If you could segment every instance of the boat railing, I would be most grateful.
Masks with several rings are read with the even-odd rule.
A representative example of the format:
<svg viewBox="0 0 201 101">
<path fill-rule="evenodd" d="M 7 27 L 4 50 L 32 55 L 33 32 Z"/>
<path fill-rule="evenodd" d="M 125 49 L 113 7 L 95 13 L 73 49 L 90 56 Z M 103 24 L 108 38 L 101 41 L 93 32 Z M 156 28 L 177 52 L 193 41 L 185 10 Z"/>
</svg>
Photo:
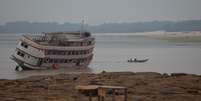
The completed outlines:
<svg viewBox="0 0 201 101">
<path fill-rule="evenodd" d="M 72 41 L 66 40 L 64 42 L 64 40 L 56 42 L 50 43 L 52 42 L 48 42 L 51 40 L 45 38 L 43 39 L 42 40 L 40 36 L 34 36 L 34 37 L 27 35 L 23 35 L 26 40 L 27 38 L 27 41 L 30 41 L 28 42 L 34 46 L 37 44 L 47 46 L 67 46 L 72 47 L 76 46 L 74 47 L 79 46 L 90 46 L 95 44 L 94 40 L 96 39 L 92 37 L 88 40 L 91 40 L 90 44 L 89 42 L 82 41 L 82 42 L 77 41 L 79 42 L 76 42 L 75 40 L 75 42 L 71 40 Z"/>
<path fill-rule="evenodd" d="M 92 41 L 96 40 L 94 38 L 90 36 L 91 37 L 85 37 L 81 38 L 77 36 L 69 35 L 67 36 L 69 37 L 65 37 L 59 36 L 61 37 L 56 36 L 52 36 L 40 35 L 22 35 L 26 38 L 37 42 L 43 42 L 56 41 L 60 41 L 58 42 L 65 41 L 63 42 L 68 41 L 80 41 L 88 39 Z"/>
</svg>

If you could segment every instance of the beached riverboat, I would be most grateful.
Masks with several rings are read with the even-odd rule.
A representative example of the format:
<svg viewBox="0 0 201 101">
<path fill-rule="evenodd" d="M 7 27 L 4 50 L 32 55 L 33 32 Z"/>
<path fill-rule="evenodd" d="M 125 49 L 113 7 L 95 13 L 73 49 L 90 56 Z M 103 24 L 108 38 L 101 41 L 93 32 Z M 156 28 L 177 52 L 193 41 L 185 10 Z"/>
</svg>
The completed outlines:
<svg viewBox="0 0 201 101">
<path fill-rule="evenodd" d="M 87 32 L 53 32 L 55 33 L 51 33 L 31 34 L 26 34 L 22 36 L 17 45 L 16 49 L 14 53 L 11 57 L 21 68 L 25 70 L 30 69 L 41 69 L 60 68 L 65 67 L 63 68 L 74 67 L 83 67 L 83 68 L 88 66 L 93 57 L 93 51 L 95 42 L 95 38 L 91 36 L 91 33 Z"/>
</svg>

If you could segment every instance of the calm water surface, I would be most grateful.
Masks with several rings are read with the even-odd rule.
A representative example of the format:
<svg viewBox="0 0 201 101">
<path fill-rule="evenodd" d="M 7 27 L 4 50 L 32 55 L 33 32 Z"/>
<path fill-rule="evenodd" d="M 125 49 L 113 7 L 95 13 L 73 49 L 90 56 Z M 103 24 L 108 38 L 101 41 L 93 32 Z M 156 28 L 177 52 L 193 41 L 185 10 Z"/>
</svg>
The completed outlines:
<svg viewBox="0 0 201 101">
<path fill-rule="evenodd" d="M 144 33 L 117 33 L 109 34 L 111 33 L 103 34 L 94 34 L 96 40 L 95 55 L 93 60 L 88 69 L 67 69 L 49 70 L 45 70 L 23 71 L 17 72 L 14 70 L 16 63 L 9 59 L 9 58 L 15 48 L 18 39 L 20 38 L 21 34 L 5 34 L 1 33 L 0 36 L 0 79 L 13 79 L 26 77 L 34 75 L 40 75 L 64 73 L 72 73 L 89 72 L 93 72 L 98 73 L 104 70 L 107 71 L 122 71 L 145 72 L 156 72 L 165 73 L 180 72 L 197 74 L 201 74 L 201 43 L 188 43 L 170 42 L 166 40 L 161 40 L 145 36 Z M 126 61 L 130 58 L 135 58 L 142 59 L 149 58 L 149 61 L 142 63 L 129 63 Z"/>
</svg>

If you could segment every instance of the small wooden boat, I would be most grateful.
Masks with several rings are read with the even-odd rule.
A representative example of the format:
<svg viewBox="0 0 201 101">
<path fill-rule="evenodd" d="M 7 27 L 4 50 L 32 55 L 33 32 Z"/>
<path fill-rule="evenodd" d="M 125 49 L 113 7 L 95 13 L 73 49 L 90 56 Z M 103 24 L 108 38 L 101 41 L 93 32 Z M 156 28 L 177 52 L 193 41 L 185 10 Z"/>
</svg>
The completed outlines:
<svg viewBox="0 0 201 101">
<path fill-rule="evenodd" d="M 140 63 L 146 62 L 150 59 L 144 59 L 140 60 L 135 58 L 133 60 L 132 58 L 127 61 L 129 62 L 131 62 Z"/>
</svg>

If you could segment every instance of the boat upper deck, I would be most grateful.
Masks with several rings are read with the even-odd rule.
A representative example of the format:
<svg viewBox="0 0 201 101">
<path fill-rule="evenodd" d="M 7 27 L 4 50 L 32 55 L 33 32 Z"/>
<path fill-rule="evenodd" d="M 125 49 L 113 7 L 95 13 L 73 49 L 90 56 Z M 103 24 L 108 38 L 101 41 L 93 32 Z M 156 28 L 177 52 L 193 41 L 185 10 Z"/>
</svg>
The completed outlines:
<svg viewBox="0 0 201 101">
<path fill-rule="evenodd" d="M 76 46 L 76 44 L 80 44 L 78 45 L 82 46 L 87 42 L 93 43 L 94 39 L 89 32 L 82 32 L 84 33 L 76 32 L 55 32 L 53 33 L 45 33 L 34 35 L 29 34 L 25 35 L 24 36 L 24 37 L 41 45 L 50 46 Z"/>
</svg>

